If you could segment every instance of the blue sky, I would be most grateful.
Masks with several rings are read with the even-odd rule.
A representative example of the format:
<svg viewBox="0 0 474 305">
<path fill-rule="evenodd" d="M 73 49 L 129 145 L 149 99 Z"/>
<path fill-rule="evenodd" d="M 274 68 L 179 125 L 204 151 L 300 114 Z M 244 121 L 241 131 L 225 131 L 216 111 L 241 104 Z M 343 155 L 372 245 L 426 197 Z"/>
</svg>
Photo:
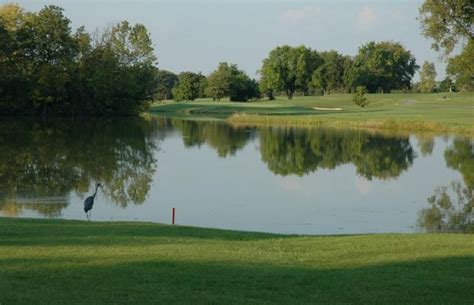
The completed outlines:
<svg viewBox="0 0 474 305">
<path fill-rule="evenodd" d="M 445 64 L 438 58 L 438 54 L 430 48 L 431 41 L 422 37 L 419 23 L 416 19 L 419 7 L 423 1 L 410 0 L 348 1 L 281 1 L 259 0 L 249 1 L 221 0 L 169 1 L 149 0 L 127 1 L 97 0 L 16 1 L 27 10 L 37 10 L 47 4 L 54 4 L 64 8 L 66 16 L 71 19 L 74 27 L 85 25 L 89 32 L 125 19 L 133 23 L 143 23 L 150 31 L 159 61 L 159 67 L 175 72 L 192 71 L 208 74 L 222 61 L 235 63 L 253 77 L 270 50 L 276 46 L 284 44 L 295 45 L 303 44 L 316 50 L 327 50 L 334 49 L 344 54 L 355 55 L 359 46 L 369 41 L 391 40 L 400 42 L 414 54 L 420 66 L 424 60 L 435 61 L 439 80 L 445 75 Z"/>
</svg>

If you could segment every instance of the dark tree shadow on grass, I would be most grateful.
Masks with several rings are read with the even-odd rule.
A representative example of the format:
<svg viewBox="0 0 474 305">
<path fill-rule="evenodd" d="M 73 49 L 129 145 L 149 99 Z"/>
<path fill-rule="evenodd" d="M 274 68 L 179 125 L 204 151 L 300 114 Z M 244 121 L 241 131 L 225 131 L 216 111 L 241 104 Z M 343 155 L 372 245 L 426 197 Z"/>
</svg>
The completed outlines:
<svg viewBox="0 0 474 305">
<path fill-rule="evenodd" d="M 200 262 L 164 260 L 136 261 L 125 262 L 91 261 L 75 258 L 57 260 L 33 259 L 27 261 L 15 260 L 0 260 L 0 303 L 5 304 L 103 304 L 286 304 L 471 304 L 474 297 L 474 256 L 384 264 L 349 268 L 326 269 L 321 266 L 304 267 L 246 264 L 235 262 Z"/>
</svg>

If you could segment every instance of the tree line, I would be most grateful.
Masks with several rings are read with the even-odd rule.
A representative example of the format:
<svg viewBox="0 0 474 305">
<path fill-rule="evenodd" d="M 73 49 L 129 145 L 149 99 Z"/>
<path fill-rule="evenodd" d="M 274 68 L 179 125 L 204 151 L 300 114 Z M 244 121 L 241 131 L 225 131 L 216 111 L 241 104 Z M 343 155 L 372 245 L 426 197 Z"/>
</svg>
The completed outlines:
<svg viewBox="0 0 474 305">
<path fill-rule="evenodd" d="M 358 88 L 369 93 L 400 91 L 423 92 L 462 90 L 474 90 L 474 34 L 472 30 L 473 7 L 466 1 L 440 0 L 426 0 L 420 9 L 420 19 L 424 36 L 434 39 L 433 47 L 448 56 L 457 44 L 462 47 L 462 53 L 448 59 L 447 78 L 440 83 L 436 82 L 436 73 L 433 63 L 424 62 L 420 74 L 420 82 L 413 84 L 412 79 L 419 67 L 412 53 L 399 43 L 391 41 L 369 42 L 361 46 L 355 56 L 341 54 L 336 51 L 318 51 L 302 45 L 295 47 L 285 45 L 274 48 L 263 61 L 258 72 L 260 76 L 258 81 L 252 78 L 234 64 L 223 62 L 209 75 L 191 72 L 174 73 L 157 68 L 157 60 L 148 30 L 141 24 L 133 25 L 123 21 L 92 34 L 86 32 L 84 26 L 72 31 L 71 22 L 58 6 L 46 6 L 38 12 L 27 12 L 15 4 L 7 4 L 0 7 L 0 114 L 55 114 L 69 116 L 97 115 L 137 114 L 146 109 L 150 101 L 172 99 L 179 101 L 208 97 L 218 101 L 223 98 L 243 102 L 264 97 L 271 99 L 278 95 L 285 95 L 290 99 L 296 95 L 316 95 L 353 92 Z"/>
<path fill-rule="evenodd" d="M 91 35 L 82 26 L 73 32 L 71 28 L 71 21 L 65 17 L 61 8 L 56 6 L 46 6 L 38 12 L 26 12 L 15 3 L 0 6 L 0 97 L 0 114 L 23 114 L 28 113 L 45 115 L 51 113 L 70 116 L 89 115 L 135 114 L 144 110 L 156 87 L 154 78 L 156 59 L 150 37 L 146 28 L 142 24 L 131 25 L 126 20 Z"/>
</svg>

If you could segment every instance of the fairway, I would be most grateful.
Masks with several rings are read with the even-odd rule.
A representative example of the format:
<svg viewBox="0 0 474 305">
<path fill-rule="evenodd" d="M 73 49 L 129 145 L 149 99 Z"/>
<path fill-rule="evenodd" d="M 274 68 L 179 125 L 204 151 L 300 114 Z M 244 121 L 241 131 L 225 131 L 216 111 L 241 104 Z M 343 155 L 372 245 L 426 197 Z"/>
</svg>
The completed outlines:
<svg viewBox="0 0 474 305">
<path fill-rule="evenodd" d="M 327 126 L 363 127 L 368 128 L 401 129 L 409 131 L 433 131 L 437 132 L 474 133 L 474 93 L 440 93 L 436 94 L 372 94 L 366 95 L 370 104 L 363 109 L 352 102 L 352 94 L 335 94 L 327 96 L 319 96 L 297 97 L 291 100 L 281 97 L 273 101 L 263 101 L 247 103 L 237 103 L 225 101 L 217 102 L 206 99 L 199 100 L 192 102 L 171 102 L 154 104 L 149 111 L 153 113 L 184 118 L 197 118 L 210 117 L 226 119 L 234 124 L 254 125 Z"/>
<path fill-rule="evenodd" d="M 237 232 L 143 223 L 95 223 L 79 221 L 14 219 L 0 218 L 0 304 L 274 304 L 471 304 L 474 300 L 474 235 L 462 234 L 395 234 L 340 236 L 292 236 Z"/>
</svg>

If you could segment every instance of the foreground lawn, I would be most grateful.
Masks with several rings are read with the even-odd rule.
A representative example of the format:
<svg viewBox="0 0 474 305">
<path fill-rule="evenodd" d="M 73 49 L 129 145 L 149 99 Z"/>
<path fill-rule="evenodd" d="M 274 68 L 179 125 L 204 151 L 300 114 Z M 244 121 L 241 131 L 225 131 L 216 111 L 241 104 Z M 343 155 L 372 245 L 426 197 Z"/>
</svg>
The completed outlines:
<svg viewBox="0 0 474 305">
<path fill-rule="evenodd" d="M 322 125 L 329 126 L 348 126 L 357 127 L 421 131 L 457 132 L 474 134 L 474 93 L 441 93 L 437 94 L 378 94 L 366 95 L 370 103 L 366 108 L 361 108 L 353 104 L 351 94 L 337 94 L 319 97 L 296 97 L 292 100 L 281 97 L 274 101 L 265 101 L 249 103 L 214 102 L 210 100 L 200 100 L 193 102 L 168 103 L 156 104 L 149 111 L 156 113 L 189 118 L 212 117 L 224 118 L 235 124 L 254 125 L 283 125 L 306 126 Z M 342 110 L 319 110 L 314 108 L 339 108 Z"/>
<path fill-rule="evenodd" d="M 25 220 L 0 218 L 0 304 L 13 304 L 416 304 L 472 304 L 474 300 L 474 235 L 458 234 L 398 234 L 351 236 L 305 237 L 236 232 L 142 223 L 104 223 L 56 220 Z"/>
</svg>

